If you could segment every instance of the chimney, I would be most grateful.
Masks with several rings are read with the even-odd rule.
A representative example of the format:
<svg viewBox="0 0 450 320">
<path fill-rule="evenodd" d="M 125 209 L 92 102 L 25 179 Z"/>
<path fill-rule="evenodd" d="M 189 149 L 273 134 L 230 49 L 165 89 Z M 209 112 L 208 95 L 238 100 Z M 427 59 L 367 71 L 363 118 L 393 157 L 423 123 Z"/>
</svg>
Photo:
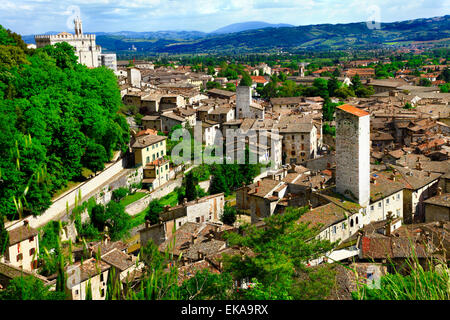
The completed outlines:
<svg viewBox="0 0 450 320">
<path fill-rule="evenodd" d="M 258 193 L 259 189 L 260 188 L 256 188 L 255 191 L 255 193 Z"/>
<path fill-rule="evenodd" d="M 442 189 L 443 188 L 439 187 L 437 189 L 437 194 L 438 196 L 442 195 Z"/>
<path fill-rule="evenodd" d="M 28 220 L 24 220 L 23 222 L 24 226 L 28 226 L 29 224 Z"/>
<path fill-rule="evenodd" d="M 184 206 L 188 201 L 187 200 L 187 198 L 183 198 L 183 202 Z"/>
<path fill-rule="evenodd" d="M 385 235 L 387 236 L 391 236 L 391 229 L 392 215 L 392 211 L 388 211 L 387 216 L 387 222 L 385 226 Z"/>
<path fill-rule="evenodd" d="M 257 186 L 260 187 L 260 180 L 257 181 Z"/>
<path fill-rule="evenodd" d="M 396 181 L 396 178 L 394 174 L 391 174 L 391 179 L 392 181 Z"/>
<path fill-rule="evenodd" d="M 165 207 L 164 205 L 164 212 L 168 212 L 170 209 L 170 205 L 166 205 Z"/>
<path fill-rule="evenodd" d="M 421 162 L 417 162 L 416 167 L 417 170 L 422 170 L 422 167 Z"/>
<path fill-rule="evenodd" d="M 203 260 L 204 258 L 204 254 L 202 252 L 198 251 L 198 258 L 199 260 Z"/>
</svg>

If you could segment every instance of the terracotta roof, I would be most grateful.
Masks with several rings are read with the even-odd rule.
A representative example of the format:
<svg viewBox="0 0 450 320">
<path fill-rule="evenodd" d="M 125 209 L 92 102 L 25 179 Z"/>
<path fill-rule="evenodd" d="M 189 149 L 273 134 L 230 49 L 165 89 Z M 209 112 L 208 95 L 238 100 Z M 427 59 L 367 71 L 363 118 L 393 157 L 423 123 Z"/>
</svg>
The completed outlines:
<svg viewBox="0 0 450 320">
<path fill-rule="evenodd" d="M 336 108 L 352 114 L 356 116 L 361 117 L 365 116 L 370 115 L 369 113 L 365 111 L 350 105 L 346 104 L 339 106 L 336 107 Z"/>
</svg>

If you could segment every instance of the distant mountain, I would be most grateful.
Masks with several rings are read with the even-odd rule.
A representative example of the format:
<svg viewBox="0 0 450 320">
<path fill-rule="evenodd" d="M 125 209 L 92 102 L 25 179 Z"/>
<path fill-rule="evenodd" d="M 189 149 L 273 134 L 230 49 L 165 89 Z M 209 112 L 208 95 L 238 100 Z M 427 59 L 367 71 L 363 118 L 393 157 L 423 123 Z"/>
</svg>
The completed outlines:
<svg viewBox="0 0 450 320">
<path fill-rule="evenodd" d="M 311 50 L 366 49 L 398 46 L 408 44 L 417 41 L 438 41 L 447 46 L 450 42 L 450 15 L 441 17 L 428 18 L 389 23 L 381 23 L 379 29 L 369 28 L 365 22 L 342 24 L 325 24 L 280 28 L 265 28 L 221 35 L 210 36 L 190 43 L 173 43 L 163 48 L 154 48 L 153 51 L 172 53 L 235 53 L 264 52 L 282 50 L 288 51 Z"/>
<path fill-rule="evenodd" d="M 392 47 L 410 44 L 417 41 L 438 41 L 443 45 L 450 45 L 450 15 L 446 16 L 380 24 L 381 29 L 371 29 L 365 22 L 341 24 L 323 24 L 292 27 L 265 27 L 230 33 L 206 33 L 195 31 L 173 31 L 141 32 L 125 31 L 109 33 L 97 32 L 97 42 L 105 51 L 116 52 L 123 55 L 137 55 L 167 53 L 171 54 L 224 53 L 275 52 L 281 50 L 287 51 L 312 50 L 368 49 Z M 214 32 L 224 32 L 242 24 L 235 24 L 217 30 Z M 34 43 L 34 36 L 24 36 L 23 39 L 28 43 Z M 136 52 L 129 50 L 133 45 L 137 48 Z M 249 26 L 252 22 L 242 23 Z"/>
<path fill-rule="evenodd" d="M 211 32 L 211 34 L 223 34 L 239 32 L 250 30 L 266 28 L 272 28 L 289 27 L 293 27 L 293 25 L 287 24 L 272 24 L 264 22 L 258 21 L 249 21 L 251 22 L 246 22 L 231 24 Z"/>
</svg>

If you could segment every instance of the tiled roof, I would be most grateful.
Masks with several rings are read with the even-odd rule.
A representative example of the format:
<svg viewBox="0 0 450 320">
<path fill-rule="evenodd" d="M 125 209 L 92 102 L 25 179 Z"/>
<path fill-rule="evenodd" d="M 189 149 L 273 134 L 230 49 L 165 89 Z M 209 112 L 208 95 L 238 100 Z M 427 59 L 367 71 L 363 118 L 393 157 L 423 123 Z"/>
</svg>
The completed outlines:
<svg viewBox="0 0 450 320">
<path fill-rule="evenodd" d="M 350 105 L 346 104 L 343 105 L 339 106 L 336 107 L 336 108 L 352 114 L 356 116 L 361 117 L 369 115 L 369 113 L 365 111 Z"/>
<path fill-rule="evenodd" d="M 166 136 L 152 135 L 146 135 L 144 136 L 138 137 L 132 146 L 132 148 L 134 148 L 141 149 L 162 141 L 168 138 Z"/>
<path fill-rule="evenodd" d="M 424 203 L 440 206 L 450 207 L 450 193 L 444 193 L 440 195 L 437 195 L 424 201 Z"/>
<path fill-rule="evenodd" d="M 28 225 L 27 226 L 23 225 L 23 226 L 18 227 L 9 231 L 8 230 L 9 238 L 9 242 L 10 246 L 35 236 L 37 236 L 38 232 L 37 230 L 33 228 Z"/>
<path fill-rule="evenodd" d="M 115 267 L 122 272 L 126 270 L 135 264 L 132 259 L 132 256 L 129 255 L 115 248 L 111 251 L 101 256 L 101 260 L 102 260 L 110 265 Z"/>
<path fill-rule="evenodd" d="M 320 226 L 322 230 L 340 221 L 343 221 L 349 213 L 348 213 L 342 208 L 338 206 L 333 203 L 329 203 L 322 206 L 317 207 L 306 213 L 301 216 L 297 223 L 303 223 L 310 222 L 312 227 Z"/>
</svg>

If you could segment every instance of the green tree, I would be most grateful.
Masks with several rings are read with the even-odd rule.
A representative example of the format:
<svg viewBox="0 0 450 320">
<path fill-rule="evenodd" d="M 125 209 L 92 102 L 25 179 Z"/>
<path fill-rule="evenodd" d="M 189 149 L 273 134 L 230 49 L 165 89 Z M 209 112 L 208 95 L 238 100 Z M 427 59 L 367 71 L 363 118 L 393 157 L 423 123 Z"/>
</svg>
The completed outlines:
<svg viewBox="0 0 450 320">
<path fill-rule="evenodd" d="M 146 215 L 146 220 L 149 220 L 152 225 L 155 224 L 157 224 L 159 221 L 159 216 L 164 210 L 164 208 L 160 201 L 161 200 L 155 199 L 149 203 L 148 211 Z"/>
<path fill-rule="evenodd" d="M 112 199 L 117 202 L 118 202 L 127 196 L 129 192 L 129 189 L 125 187 L 123 187 L 113 190 L 112 195 Z"/>
<path fill-rule="evenodd" d="M 87 145 L 85 153 L 82 160 L 84 166 L 94 172 L 102 171 L 104 169 L 105 165 L 104 165 L 108 160 L 107 154 L 105 149 L 102 145 L 98 144 L 91 140 L 90 140 Z"/>
<path fill-rule="evenodd" d="M 243 235 L 236 233 L 229 233 L 226 237 L 230 245 L 237 245 L 250 248 L 254 254 L 250 255 L 229 257 L 225 256 L 224 263 L 225 270 L 232 273 L 234 279 L 255 278 L 261 284 L 261 288 L 266 294 L 265 299 L 276 299 L 280 297 L 292 298 L 290 291 L 294 282 L 295 272 L 304 269 L 307 262 L 324 254 L 335 246 L 330 241 L 317 239 L 315 236 L 319 231 L 318 227 L 311 227 L 307 224 L 297 222 L 301 215 L 309 209 L 305 208 L 287 208 L 283 214 L 275 215 L 265 219 L 265 228 L 259 228 L 249 225 L 243 227 Z"/>
<path fill-rule="evenodd" d="M 429 79 L 425 78 L 420 78 L 419 83 L 420 86 L 429 87 L 432 85 L 431 81 Z"/>
<path fill-rule="evenodd" d="M 125 212 L 125 208 L 122 204 L 117 202 L 112 201 L 107 204 L 105 211 L 105 215 L 107 216 L 106 224 L 108 227 L 110 236 L 112 241 L 117 241 L 121 239 L 127 234 L 130 229 L 131 225 L 131 217 Z"/>
<path fill-rule="evenodd" d="M 5 289 L 0 291 L 0 300 L 65 300 L 65 295 L 63 292 L 55 291 L 50 291 L 50 287 L 44 286 L 43 282 L 33 276 L 21 276 L 11 280 L 8 285 Z"/>
<path fill-rule="evenodd" d="M 242 75 L 242 79 L 240 81 L 239 86 L 246 86 L 251 87 L 252 85 L 252 80 L 249 74 L 245 72 Z"/>
<path fill-rule="evenodd" d="M 0 213 L 0 256 L 2 256 L 6 250 L 6 249 L 9 245 L 9 237 L 8 233 L 5 228 L 4 223 L 4 219 L 2 215 Z"/>
<path fill-rule="evenodd" d="M 198 192 L 196 186 L 198 185 L 198 181 L 194 176 L 192 172 L 190 172 L 186 175 L 185 180 L 185 195 L 188 201 L 190 201 L 194 200 L 198 198 Z"/>
<path fill-rule="evenodd" d="M 227 203 L 226 203 L 224 207 L 224 211 L 222 217 L 221 216 L 221 221 L 225 224 L 229 225 L 233 225 L 237 218 L 237 213 L 236 208 L 231 206 Z"/>
<path fill-rule="evenodd" d="M 195 276 L 183 282 L 180 287 L 180 300 L 228 300 L 232 297 L 233 283 L 231 275 L 226 273 L 216 274 L 212 273 L 207 269 L 196 272 Z"/>
</svg>

